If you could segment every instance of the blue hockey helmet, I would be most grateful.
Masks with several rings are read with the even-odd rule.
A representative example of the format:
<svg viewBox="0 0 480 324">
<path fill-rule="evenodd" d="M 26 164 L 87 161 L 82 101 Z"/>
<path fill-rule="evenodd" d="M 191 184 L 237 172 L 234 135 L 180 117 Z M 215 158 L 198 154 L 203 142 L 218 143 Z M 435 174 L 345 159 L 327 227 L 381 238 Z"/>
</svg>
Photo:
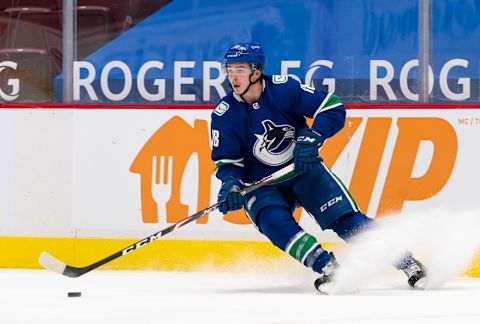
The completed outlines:
<svg viewBox="0 0 480 324">
<path fill-rule="evenodd" d="M 226 66 L 226 64 L 235 63 L 247 63 L 251 64 L 253 70 L 259 67 L 263 68 L 265 61 L 265 56 L 263 50 L 259 44 L 254 42 L 246 42 L 244 43 L 238 43 L 229 48 L 224 56 L 224 60 L 223 65 Z"/>
</svg>

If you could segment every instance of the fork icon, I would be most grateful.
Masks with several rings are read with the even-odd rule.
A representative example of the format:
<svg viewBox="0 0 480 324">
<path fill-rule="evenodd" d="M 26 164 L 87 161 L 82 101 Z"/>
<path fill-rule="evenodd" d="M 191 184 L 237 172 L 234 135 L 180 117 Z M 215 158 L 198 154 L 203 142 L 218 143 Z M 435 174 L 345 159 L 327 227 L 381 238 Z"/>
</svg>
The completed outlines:
<svg viewBox="0 0 480 324">
<path fill-rule="evenodd" d="M 172 190 L 172 180 L 173 160 L 173 156 L 168 156 L 168 161 L 165 156 L 152 156 L 152 178 L 151 184 L 152 196 L 157 205 L 157 214 L 160 220 L 160 216 L 167 218 L 166 211 L 167 213 L 166 204 L 170 198 Z"/>
</svg>

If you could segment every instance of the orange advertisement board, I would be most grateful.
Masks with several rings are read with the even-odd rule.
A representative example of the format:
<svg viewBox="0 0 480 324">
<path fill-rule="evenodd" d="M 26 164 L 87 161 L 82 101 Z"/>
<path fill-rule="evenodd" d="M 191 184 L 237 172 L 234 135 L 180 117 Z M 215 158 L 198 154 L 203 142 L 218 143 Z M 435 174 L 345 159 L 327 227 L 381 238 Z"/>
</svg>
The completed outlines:
<svg viewBox="0 0 480 324">
<path fill-rule="evenodd" d="M 214 165 L 210 159 L 209 126 L 210 107 L 199 109 L 183 109 L 115 110 L 98 109 L 92 110 L 80 110 L 75 113 L 73 187 L 73 226 L 86 235 L 106 235 L 111 232 L 128 236 L 149 232 L 180 220 L 214 203 L 220 183 L 213 175 Z M 480 209 L 480 203 L 473 193 L 480 180 L 475 168 L 480 162 L 476 141 L 480 134 L 480 110 L 471 107 L 446 109 L 434 106 L 416 107 L 406 105 L 395 109 L 359 107 L 348 108 L 348 117 L 344 129 L 326 142 L 320 153 L 324 160 L 349 188 L 362 210 L 370 217 L 380 217 L 386 214 L 432 208 L 457 208 Z M 250 224 L 242 210 L 224 215 L 214 211 L 169 238 L 206 239 L 263 239 Z M 320 232 L 306 213 L 299 209 L 295 215 L 306 229 L 315 231 L 326 240 L 336 240 L 334 235 Z"/>
</svg>

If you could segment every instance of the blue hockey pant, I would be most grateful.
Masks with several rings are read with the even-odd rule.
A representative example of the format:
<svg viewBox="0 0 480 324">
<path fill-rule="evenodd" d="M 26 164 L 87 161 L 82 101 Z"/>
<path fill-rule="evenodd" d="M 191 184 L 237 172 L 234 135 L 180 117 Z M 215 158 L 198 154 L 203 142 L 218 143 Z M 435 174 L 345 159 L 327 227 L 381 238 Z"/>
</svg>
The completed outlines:
<svg viewBox="0 0 480 324">
<path fill-rule="evenodd" d="M 296 206 L 301 205 L 309 214 L 313 216 L 322 229 L 333 229 L 342 239 L 347 240 L 354 234 L 369 225 L 372 220 L 360 212 L 353 199 L 338 178 L 322 163 L 310 172 L 284 184 L 261 187 L 245 197 L 245 208 L 248 216 L 259 231 L 266 235 L 273 244 L 289 254 L 303 264 L 317 272 L 321 272 L 322 267 L 330 260 L 330 255 L 323 249 L 314 236 L 307 233 L 303 230 L 293 217 L 293 212 Z"/>
</svg>

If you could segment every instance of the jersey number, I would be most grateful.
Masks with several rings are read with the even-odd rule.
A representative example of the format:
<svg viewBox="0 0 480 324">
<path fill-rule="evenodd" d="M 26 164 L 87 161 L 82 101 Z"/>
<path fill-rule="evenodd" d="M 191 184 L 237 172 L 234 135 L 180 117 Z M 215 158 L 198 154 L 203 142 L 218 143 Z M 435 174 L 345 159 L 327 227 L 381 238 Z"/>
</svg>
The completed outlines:
<svg viewBox="0 0 480 324">
<path fill-rule="evenodd" d="M 212 129 L 212 143 L 213 147 L 218 147 L 219 145 L 219 131 L 214 129 Z"/>
</svg>

